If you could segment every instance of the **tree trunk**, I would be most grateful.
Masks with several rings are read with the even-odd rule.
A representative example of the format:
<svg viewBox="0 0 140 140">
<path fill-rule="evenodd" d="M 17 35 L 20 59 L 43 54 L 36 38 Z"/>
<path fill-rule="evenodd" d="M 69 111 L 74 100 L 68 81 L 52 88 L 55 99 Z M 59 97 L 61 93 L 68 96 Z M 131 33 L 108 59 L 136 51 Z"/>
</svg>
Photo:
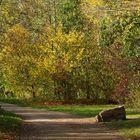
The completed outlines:
<svg viewBox="0 0 140 140">
<path fill-rule="evenodd" d="M 35 99 L 36 98 L 36 94 L 35 89 L 33 84 L 32 87 L 32 98 Z"/>
</svg>

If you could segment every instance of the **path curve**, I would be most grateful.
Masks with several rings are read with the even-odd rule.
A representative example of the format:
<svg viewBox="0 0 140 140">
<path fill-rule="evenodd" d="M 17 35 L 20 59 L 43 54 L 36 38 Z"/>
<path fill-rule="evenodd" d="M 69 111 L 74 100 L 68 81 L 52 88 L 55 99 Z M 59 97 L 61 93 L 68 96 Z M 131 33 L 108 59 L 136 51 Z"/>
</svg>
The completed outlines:
<svg viewBox="0 0 140 140">
<path fill-rule="evenodd" d="M 6 110 L 10 111 L 22 116 L 24 123 L 19 137 L 18 140 L 124 140 L 120 135 L 119 133 L 114 130 L 111 130 L 102 124 L 96 123 L 95 124 L 94 118 L 87 118 L 79 116 L 58 112 L 41 110 L 42 109 L 33 109 L 29 107 L 20 107 L 16 105 L 4 103 L 0 103 L 1 107 Z"/>
</svg>

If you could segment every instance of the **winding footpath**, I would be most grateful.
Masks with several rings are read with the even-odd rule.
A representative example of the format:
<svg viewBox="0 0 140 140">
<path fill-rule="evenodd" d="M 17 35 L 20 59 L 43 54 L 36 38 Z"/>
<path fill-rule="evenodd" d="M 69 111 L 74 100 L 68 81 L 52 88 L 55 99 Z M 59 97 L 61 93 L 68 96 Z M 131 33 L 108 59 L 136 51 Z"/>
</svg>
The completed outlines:
<svg viewBox="0 0 140 140">
<path fill-rule="evenodd" d="M 33 109 L 29 107 L 20 107 L 16 105 L 4 103 L 0 103 L 1 107 L 6 110 L 17 114 L 21 116 L 22 116 L 24 122 L 18 140 L 124 140 L 124 139 L 117 131 L 113 130 L 111 130 L 102 124 L 98 123 L 95 123 L 95 119 L 93 118 L 87 118 L 79 116 L 67 114 L 65 113 L 51 111 L 47 111 L 40 109 Z"/>
</svg>

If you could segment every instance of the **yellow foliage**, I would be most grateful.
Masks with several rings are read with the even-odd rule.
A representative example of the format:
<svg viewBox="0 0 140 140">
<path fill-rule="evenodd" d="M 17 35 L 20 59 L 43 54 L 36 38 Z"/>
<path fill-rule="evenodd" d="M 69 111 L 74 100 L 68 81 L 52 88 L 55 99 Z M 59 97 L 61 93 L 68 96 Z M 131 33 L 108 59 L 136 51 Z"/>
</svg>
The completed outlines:
<svg viewBox="0 0 140 140">
<path fill-rule="evenodd" d="M 48 54 L 48 57 L 46 57 L 44 62 L 47 70 L 48 70 L 52 73 L 65 71 L 71 71 L 72 68 L 75 67 L 75 66 L 78 61 L 79 58 L 79 61 L 82 56 L 82 53 L 84 49 L 83 50 L 82 44 L 84 40 L 84 34 L 80 32 L 72 31 L 69 34 L 63 33 L 61 29 L 59 29 L 55 36 L 51 39 L 53 43 L 48 45 L 53 45 L 53 50 L 49 49 L 47 50 Z M 48 47 L 46 48 L 50 48 L 52 47 Z"/>
<path fill-rule="evenodd" d="M 99 6 L 103 4 L 103 0 L 85 0 L 85 2 L 89 3 L 91 5 L 95 6 Z"/>
<path fill-rule="evenodd" d="M 84 16 L 87 20 L 89 23 L 97 24 L 97 23 L 100 18 L 99 19 L 100 11 L 98 11 L 98 8 L 102 6 L 104 6 L 104 1 L 102 0 L 84 0 L 81 5 L 81 10 Z"/>
<path fill-rule="evenodd" d="M 44 59 L 45 52 L 43 51 L 45 50 L 43 46 L 39 46 L 31 43 L 30 32 L 21 25 L 18 24 L 18 25 L 13 26 L 8 32 L 7 36 L 7 40 L 5 42 L 5 47 L 1 53 L 0 54 L 0 61 L 2 66 L 2 70 L 4 74 L 4 78 L 6 82 L 7 83 L 8 83 L 10 89 L 11 89 L 15 92 L 16 90 L 16 92 L 20 90 L 23 91 L 23 88 L 25 88 L 24 91 L 28 91 L 28 88 L 31 87 L 32 84 L 36 84 L 36 87 L 39 83 L 41 78 L 42 80 L 46 78 L 45 72 Z"/>
<path fill-rule="evenodd" d="M 28 41 L 30 37 L 30 35 L 29 31 L 22 26 L 23 25 L 18 24 L 12 27 L 12 28 L 8 30 L 7 35 L 6 41 L 5 42 L 5 46 L 7 54 L 9 52 L 10 52 L 17 51 L 15 52 L 19 51 L 22 47 L 28 47 L 29 42 Z"/>
</svg>

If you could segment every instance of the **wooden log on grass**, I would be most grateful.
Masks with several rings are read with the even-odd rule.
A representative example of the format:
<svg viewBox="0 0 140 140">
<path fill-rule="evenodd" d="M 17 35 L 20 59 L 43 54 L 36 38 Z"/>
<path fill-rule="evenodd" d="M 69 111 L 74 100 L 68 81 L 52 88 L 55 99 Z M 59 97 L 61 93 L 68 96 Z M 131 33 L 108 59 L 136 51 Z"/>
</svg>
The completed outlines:
<svg viewBox="0 0 140 140">
<path fill-rule="evenodd" d="M 99 122 L 108 122 L 114 120 L 126 120 L 126 113 L 125 108 L 126 107 L 122 106 L 120 107 L 119 107 L 107 110 L 100 112 L 96 117 L 96 121 Z"/>
</svg>

